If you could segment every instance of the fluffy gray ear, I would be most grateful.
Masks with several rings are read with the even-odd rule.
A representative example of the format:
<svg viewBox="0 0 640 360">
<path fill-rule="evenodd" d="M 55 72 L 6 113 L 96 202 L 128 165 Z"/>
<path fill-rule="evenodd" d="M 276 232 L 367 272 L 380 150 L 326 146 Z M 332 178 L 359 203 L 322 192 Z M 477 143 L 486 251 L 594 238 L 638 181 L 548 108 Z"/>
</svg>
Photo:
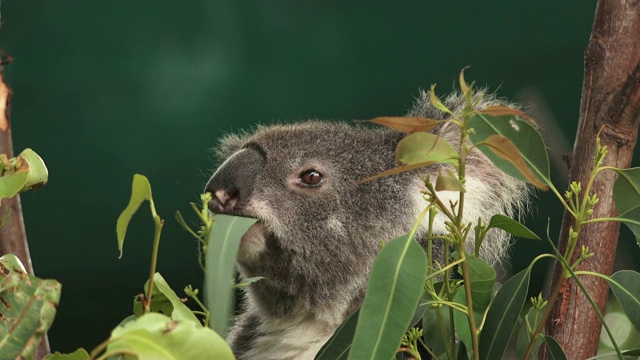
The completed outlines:
<svg viewBox="0 0 640 360">
<path fill-rule="evenodd" d="M 214 154 L 218 161 L 222 162 L 230 156 L 237 151 L 241 149 L 250 135 L 245 132 L 239 133 L 241 134 L 231 133 L 227 134 L 220 138 L 217 146 L 212 149 L 213 154 Z"/>
</svg>

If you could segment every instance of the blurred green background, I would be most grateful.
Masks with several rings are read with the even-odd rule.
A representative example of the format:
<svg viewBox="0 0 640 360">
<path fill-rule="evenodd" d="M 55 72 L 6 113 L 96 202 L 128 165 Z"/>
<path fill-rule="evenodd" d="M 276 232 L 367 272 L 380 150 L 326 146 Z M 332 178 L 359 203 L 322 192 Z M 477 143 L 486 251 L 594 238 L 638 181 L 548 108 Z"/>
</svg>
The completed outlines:
<svg viewBox="0 0 640 360">
<path fill-rule="evenodd" d="M 129 199 L 132 174 L 141 172 L 151 180 L 158 213 L 165 219 L 158 269 L 180 295 L 186 283 L 200 288 L 203 277 L 197 265 L 195 242 L 173 221 L 176 209 L 195 222 L 187 203 L 196 200 L 215 164 L 209 151 L 222 134 L 262 123 L 314 118 L 351 120 L 403 114 L 421 89 L 437 82 L 440 95 L 452 90 L 460 70 L 470 64 L 466 78 L 523 103 L 543 120 L 544 134 L 557 165 L 562 153 L 570 150 L 577 122 L 583 70 L 583 53 L 589 37 L 596 1 L 565 2 L 423 2 L 179 1 L 3 1 L 0 47 L 16 59 L 4 72 L 14 92 L 12 114 L 15 151 L 31 146 L 45 159 L 50 171 L 50 182 L 44 189 L 22 195 L 25 222 L 35 271 L 40 277 L 56 278 L 63 283 L 63 294 L 57 318 L 49 334 L 53 350 L 69 351 L 81 346 L 90 349 L 107 338 L 110 330 L 131 313 L 133 296 L 141 291 L 148 273 L 153 225 L 146 206 L 133 220 L 122 260 L 117 259 L 115 221 Z M 548 194 L 539 194 L 526 224 L 543 236 L 550 216 L 552 238 L 561 226 L 557 202 Z M 518 241 L 506 269 L 520 270 L 545 247 L 531 241 Z M 625 231 L 620 242 L 625 249 L 638 250 L 631 234 Z M 564 188 L 565 174 L 555 168 L 557 187 Z M 538 292 L 544 279 L 541 275 L 533 283 L 532 292 Z"/>
</svg>

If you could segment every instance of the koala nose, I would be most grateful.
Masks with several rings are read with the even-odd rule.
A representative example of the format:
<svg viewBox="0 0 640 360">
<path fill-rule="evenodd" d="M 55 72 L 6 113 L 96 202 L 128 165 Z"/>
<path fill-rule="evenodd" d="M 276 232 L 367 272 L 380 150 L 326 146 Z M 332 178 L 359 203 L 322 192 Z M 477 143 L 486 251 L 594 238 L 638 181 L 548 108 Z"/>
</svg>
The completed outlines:
<svg viewBox="0 0 640 360">
<path fill-rule="evenodd" d="M 225 190 L 218 190 L 212 193 L 212 199 L 208 202 L 208 209 L 214 213 L 225 213 L 229 212 L 233 210 L 237 204 L 238 200 L 238 191 L 233 191 L 230 193 Z"/>
<path fill-rule="evenodd" d="M 263 169 L 266 161 L 265 155 L 260 149 L 250 148 L 246 148 L 240 150 L 229 157 L 215 172 L 206 185 L 205 191 L 213 194 L 208 206 L 213 213 L 234 213 L 242 215 L 244 206 L 249 199 L 254 189 L 255 179 Z"/>
</svg>

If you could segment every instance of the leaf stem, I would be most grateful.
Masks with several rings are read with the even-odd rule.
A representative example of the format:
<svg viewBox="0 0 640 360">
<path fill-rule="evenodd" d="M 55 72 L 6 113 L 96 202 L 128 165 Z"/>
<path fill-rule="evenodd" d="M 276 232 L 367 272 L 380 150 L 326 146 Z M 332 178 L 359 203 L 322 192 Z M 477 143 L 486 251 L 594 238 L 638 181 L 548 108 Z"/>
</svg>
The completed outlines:
<svg viewBox="0 0 640 360">
<path fill-rule="evenodd" d="M 155 207 L 154 203 L 152 199 L 150 199 L 150 205 L 152 216 L 154 220 L 155 224 L 155 232 L 154 236 L 151 262 L 149 279 L 148 286 L 143 305 L 143 312 L 146 313 L 150 312 L 150 305 L 152 293 L 154 282 L 154 275 L 156 271 L 157 266 L 158 252 L 159 254 L 160 237 L 162 229 L 164 222 L 157 213 Z"/>
</svg>

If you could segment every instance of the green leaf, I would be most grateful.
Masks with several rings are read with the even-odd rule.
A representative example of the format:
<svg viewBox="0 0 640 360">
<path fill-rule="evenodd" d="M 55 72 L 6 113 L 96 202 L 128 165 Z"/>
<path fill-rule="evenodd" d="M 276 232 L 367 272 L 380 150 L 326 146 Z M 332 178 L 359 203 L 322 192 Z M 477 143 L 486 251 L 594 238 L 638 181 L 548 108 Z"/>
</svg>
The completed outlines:
<svg viewBox="0 0 640 360">
<path fill-rule="evenodd" d="M 524 321 L 519 321 L 519 326 L 516 338 L 516 350 L 515 354 L 518 359 L 523 359 L 530 342 L 531 341 L 526 322 Z M 529 309 L 525 317 L 528 321 L 531 329 L 535 329 L 538 325 L 543 315 L 532 306 Z M 538 359 L 538 350 L 543 341 L 542 337 L 540 335 L 536 340 L 531 357 L 531 359 Z M 536 314 L 538 315 L 536 319 Z"/>
<path fill-rule="evenodd" d="M 0 296 L 0 344 L 0 353 L 3 359 L 32 358 L 38 345 L 55 318 L 57 306 L 59 302 L 61 290 L 61 284 L 54 280 L 43 280 L 28 274 L 20 261 L 15 255 L 8 254 L 0 257 L 0 273 L 2 280 Z"/>
<path fill-rule="evenodd" d="M 422 321 L 423 329 L 423 339 L 435 354 L 441 354 L 445 352 L 453 330 L 450 320 L 449 311 L 450 308 L 446 306 L 429 306 L 424 313 Z M 443 329 L 440 328 L 440 323 L 438 319 L 442 320 Z M 442 331 L 444 331 L 445 338 L 443 340 Z M 425 294 L 425 298 L 429 295 Z"/>
<path fill-rule="evenodd" d="M 639 245 L 640 245 L 640 168 L 632 168 L 630 169 L 614 169 L 619 175 L 614 185 L 613 192 L 613 196 L 618 213 L 618 217 L 631 229 L 634 234 Z"/>
<path fill-rule="evenodd" d="M 435 190 L 440 191 L 451 191 L 466 192 L 464 186 L 457 176 L 450 171 L 448 171 L 446 175 L 442 174 L 438 175 L 435 186 Z"/>
<path fill-rule="evenodd" d="M 359 318 L 349 359 L 382 359 L 387 360 L 393 357 L 400 345 L 402 337 L 406 330 L 411 320 L 423 290 L 423 285 L 426 277 L 427 261 L 422 247 L 411 237 L 406 235 L 390 241 L 379 253 L 373 265 L 364 302 L 360 312 Z"/>
<path fill-rule="evenodd" d="M 257 281 L 265 279 L 265 278 L 261 276 L 259 276 L 255 277 L 245 278 L 241 281 L 235 284 L 234 285 L 235 288 L 243 288 L 247 287 L 253 283 L 257 282 Z"/>
<path fill-rule="evenodd" d="M 519 315 L 525 301 L 527 294 L 530 276 L 530 268 L 528 267 L 505 282 L 496 295 L 489 309 L 487 317 L 480 335 L 480 359 L 500 359 L 504 353 L 505 349 L 518 321 Z"/>
<path fill-rule="evenodd" d="M 132 187 L 132 192 L 129 203 L 118 218 L 116 229 L 118 241 L 118 248 L 120 252 L 120 257 L 122 257 L 123 245 L 130 220 L 137 211 L 142 203 L 146 200 L 150 201 L 151 211 L 155 221 L 156 217 L 160 218 L 156 214 L 152 196 L 150 183 L 146 177 L 136 173 L 133 178 Z"/>
<path fill-rule="evenodd" d="M 562 348 L 559 344 L 553 337 L 549 336 L 544 336 L 543 339 L 546 345 L 548 351 L 547 354 L 547 358 L 551 360 L 566 360 L 567 358 Z"/>
<path fill-rule="evenodd" d="M 163 314 L 169 316 L 174 320 L 181 320 L 194 322 L 200 324 L 200 322 L 190 309 L 185 305 L 171 288 L 163 277 L 159 273 L 155 273 L 150 305 L 151 311 Z M 134 315 L 135 313 L 137 318 L 143 314 L 143 306 L 138 297 L 134 301 Z M 144 284 L 144 289 L 148 289 L 148 281 Z"/>
<path fill-rule="evenodd" d="M 31 149 L 27 147 L 19 156 L 27 162 L 29 166 L 28 176 L 23 190 L 34 190 L 45 185 L 48 180 L 48 171 L 46 166 L 44 162 L 40 156 Z"/>
<path fill-rule="evenodd" d="M 537 235 L 520 223 L 515 220 L 508 217 L 500 214 L 495 214 L 491 219 L 488 226 L 488 229 L 493 228 L 498 228 L 503 230 L 507 232 L 512 235 L 523 238 L 541 240 Z"/>
<path fill-rule="evenodd" d="M 55 354 L 50 354 L 44 357 L 44 360 L 89 360 L 90 356 L 85 349 L 80 348 L 72 353 L 67 354 L 63 354 L 59 352 L 53 353 Z"/>
<path fill-rule="evenodd" d="M 457 356 L 457 360 L 469 360 L 467 349 L 464 343 L 461 342 L 459 346 Z"/>
<path fill-rule="evenodd" d="M 493 288 L 496 278 L 496 273 L 494 269 L 488 265 L 485 261 L 480 258 L 474 257 L 468 257 L 466 260 L 469 272 L 471 291 L 474 306 L 487 307 L 491 301 L 493 293 Z"/>
<path fill-rule="evenodd" d="M 21 172 L 15 172 L 1 176 L 0 177 L 0 201 L 4 198 L 10 198 L 14 196 L 20 192 L 26 184 L 28 176 L 28 172 L 23 171 Z"/>
<path fill-rule="evenodd" d="M 340 360 L 347 359 L 350 351 L 359 315 L 359 310 L 346 319 L 336 330 L 332 336 L 323 346 L 315 357 L 314 360 Z"/>
<path fill-rule="evenodd" d="M 190 321 L 178 321 L 157 313 L 148 313 L 113 330 L 109 342 L 106 352 L 112 356 L 119 355 L 124 355 L 124 359 L 137 359 L 141 360 L 162 359 L 213 359 L 232 360 L 234 357 L 229 347 L 223 339 L 211 329 L 203 327 Z"/>
<path fill-rule="evenodd" d="M 4 154 L 1 154 L 0 165 L 0 200 L 4 198 L 10 198 L 21 192 L 29 190 L 34 190 L 46 184 L 48 180 L 48 171 L 42 159 L 31 149 L 27 148 L 21 154 L 9 160 Z"/>
<path fill-rule="evenodd" d="M 458 336 L 467 349 L 471 349 L 473 348 L 472 344 L 471 333 L 469 325 L 469 320 L 467 314 L 457 310 L 454 310 L 454 321 L 456 332 Z M 483 318 L 484 313 L 486 310 L 486 306 L 474 306 L 473 310 L 476 327 L 479 325 Z M 466 307 L 467 305 L 465 288 L 461 288 L 456 294 L 454 300 L 457 303 Z"/>
<path fill-rule="evenodd" d="M 475 144 L 479 144 L 483 142 L 493 135 L 499 135 L 508 139 L 515 145 L 520 156 L 535 174 L 544 184 L 551 185 L 549 165 L 549 160 L 545 145 L 539 133 L 530 123 L 512 115 L 495 117 L 482 113 L 470 117 L 468 124 L 470 140 Z M 526 177 L 509 161 L 500 157 L 487 146 L 479 146 L 478 149 L 484 153 L 496 167 L 508 174 L 523 181 L 528 181 Z"/>
<path fill-rule="evenodd" d="M 625 312 L 627 316 L 635 328 L 640 332 L 640 273 L 629 270 L 623 270 L 615 273 L 609 278 L 605 277 L 609 283 L 612 292 Z"/>
<path fill-rule="evenodd" d="M 455 166 L 458 164 L 458 152 L 442 137 L 429 133 L 420 132 L 408 136 L 402 139 L 398 144 L 396 148 L 396 160 L 401 163 L 409 165 L 428 162 L 435 163 L 449 163 Z"/>
<path fill-rule="evenodd" d="M 209 238 L 206 264 L 205 285 L 206 300 L 211 316 L 210 326 L 221 336 L 226 336 L 232 313 L 235 293 L 233 289 L 236 258 L 241 238 L 246 232 L 258 219 L 255 219 L 221 214 L 216 216 Z"/>
</svg>

